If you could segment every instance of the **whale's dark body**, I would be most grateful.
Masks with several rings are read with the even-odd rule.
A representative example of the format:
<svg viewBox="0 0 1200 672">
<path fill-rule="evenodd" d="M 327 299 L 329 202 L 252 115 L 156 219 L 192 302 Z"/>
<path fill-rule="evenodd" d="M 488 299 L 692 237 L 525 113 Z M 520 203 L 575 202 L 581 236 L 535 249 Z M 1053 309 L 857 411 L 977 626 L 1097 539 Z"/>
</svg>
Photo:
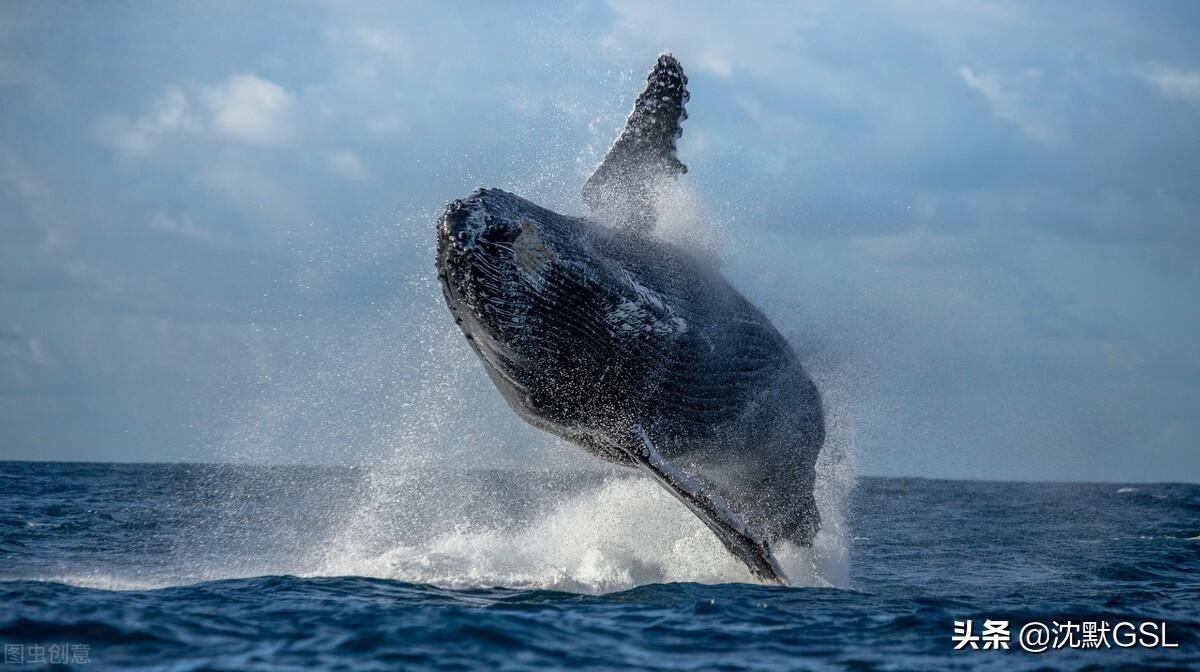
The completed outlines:
<svg viewBox="0 0 1200 672">
<path fill-rule="evenodd" d="M 820 396 L 788 343 L 761 313 L 722 277 L 711 261 L 682 246 L 652 237 L 654 183 L 685 170 L 673 153 L 686 99 L 686 79 L 674 58 L 662 56 L 623 133 L 585 189 L 585 200 L 603 221 L 560 215 L 500 189 L 483 189 L 450 204 L 439 221 L 437 263 L 447 304 L 496 386 L 521 419 L 579 445 L 605 460 L 642 468 L 688 505 L 760 579 L 783 580 L 768 546 L 780 538 L 807 546 L 820 523 L 813 495 L 814 465 L 825 434 Z"/>
</svg>

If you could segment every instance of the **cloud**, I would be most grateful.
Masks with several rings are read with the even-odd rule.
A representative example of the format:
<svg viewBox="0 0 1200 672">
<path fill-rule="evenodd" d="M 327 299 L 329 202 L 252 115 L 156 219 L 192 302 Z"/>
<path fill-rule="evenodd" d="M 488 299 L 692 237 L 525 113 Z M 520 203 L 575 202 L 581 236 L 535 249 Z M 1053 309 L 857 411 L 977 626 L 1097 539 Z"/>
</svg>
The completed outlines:
<svg viewBox="0 0 1200 672">
<path fill-rule="evenodd" d="M 149 112 L 137 118 L 115 117 L 102 124 L 102 133 L 107 141 L 127 156 L 144 157 L 152 153 L 169 137 L 184 134 L 205 134 L 243 143 L 262 145 L 280 145 L 292 138 L 294 96 L 277 84 L 252 74 L 234 75 L 219 84 L 194 87 L 191 95 L 179 87 L 171 87 L 156 97 Z"/>
<path fill-rule="evenodd" d="M 968 67 L 961 67 L 959 73 L 968 86 L 986 99 L 994 116 L 1014 124 L 1024 134 L 1034 140 L 1043 143 L 1051 142 L 1054 135 L 1049 125 L 1030 109 L 1028 99 L 1018 87 L 1002 84 L 998 76 L 987 74 L 978 74 Z M 1041 78 L 1040 71 L 1028 70 L 1023 75 L 1024 83 L 1035 83 Z"/>
<path fill-rule="evenodd" d="M 226 245 L 232 243 L 232 237 L 226 233 L 213 231 L 195 224 L 190 217 L 172 217 L 160 212 L 155 214 L 149 222 L 149 227 L 153 230 L 164 231 L 195 240 L 211 243 Z"/>
<path fill-rule="evenodd" d="M 0 183 L 10 184 L 21 197 L 31 201 L 48 199 L 50 195 L 44 184 L 28 171 L 23 164 L 4 147 L 0 147 Z"/>
<path fill-rule="evenodd" d="M 64 216 L 61 198 L 17 156 L 6 147 L 0 144 L 0 210 L 7 210 L 9 228 L 5 231 L 10 248 L 4 251 L 11 253 L 23 247 L 13 238 L 18 230 L 27 235 L 33 235 L 37 241 L 38 253 L 53 253 L 66 247 L 71 237 L 69 233 L 69 218 Z M 5 192 L 17 198 L 6 203 Z"/>
<path fill-rule="evenodd" d="M 135 156 L 144 156 L 150 154 L 166 136 L 177 132 L 194 130 L 196 126 L 191 103 L 187 97 L 180 89 L 173 87 L 168 89 L 156 98 L 150 111 L 144 116 L 134 119 L 119 118 L 110 120 L 104 127 L 109 141 L 125 154 Z"/>
<path fill-rule="evenodd" d="M 325 155 L 326 165 L 335 172 L 349 179 L 361 181 L 369 179 L 369 173 L 358 155 L 351 151 L 343 150 L 329 152 Z"/>
<path fill-rule="evenodd" d="M 27 385 L 38 376 L 37 369 L 46 369 L 55 367 L 58 363 L 41 340 L 10 329 L 0 327 L 0 389 L 9 389 L 22 387 Z"/>
<path fill-rule="evenodd" d="M 252 74 L 235 75 L 222 84 L 204 88 L 203 97 L 211 114 L 212 127 L 219 134 L 234 140 L 250 143 L 271 145 L 284 143 L 290 136 L 290 119 L 294 102 L 293 96 L 278 85 Z"/>
<path fill-rule="evenodd" d="M 353 32 L 353 37 L 356 42 L 370 50 L 389 57 L 408 57 L 406 42 L 398 31 L 386 27 L 370 26 L 363 25 L 355 28 Z"/>
<path fill-rule="evenodd" d="M 715 5 L 702 8 L 683 2 L 642 3 L 625 0 L 610 0 L 609 7 L 615 18 L 613 30 L 603 38 L 602 44 L 612 49 L 650 52 L 668 49 L 696 69 L 724 79 L 739 71 L 767 74 L 779 68 L 782 54 L 793 51 L 798 35 L 815 25 L 826 9 L 822 4 L 808 4 L 800 7 L 774 3 L 755 3 L 752 7 Z"/>
<path fill-rule="evenodd" d="M 1185 70 L 1163 67 L 1156 67 L 1139 73 L 1145 80 L 1153 84 L 1166 96 L 1183 101 L 1200 108 L 1200 70 Z"/>
</svg>

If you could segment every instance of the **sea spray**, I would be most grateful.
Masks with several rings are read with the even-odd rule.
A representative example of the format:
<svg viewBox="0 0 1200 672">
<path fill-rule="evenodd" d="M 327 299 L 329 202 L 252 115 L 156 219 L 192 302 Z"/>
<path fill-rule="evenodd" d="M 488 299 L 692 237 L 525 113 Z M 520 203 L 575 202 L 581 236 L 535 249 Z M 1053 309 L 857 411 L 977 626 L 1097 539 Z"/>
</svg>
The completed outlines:
<svg viewBox="0 0 1200 672">
<path fill-rule="evenodd" d="M 415 537 L 408 545 L 368 537 L 387 531 L 368 515 L 358 521 L 356 528 L 331 546 L 328 558 L 315 575 L 359 575 L 460 588 L 490 586 L 551 589 L 588 593 L 604 593 L 652 583 L 677 582 L 724 583 L 754 581 L 743 564 L 731 556 L 704 524 L 657 484 L 632 472 L 627 475 L 606 475 L 589 484 L 577 482 L 578 491 L 542 491 L 543 500 L 527 505 L 533 514 L 526 520 L 505 519 L 482 524 L 469 519 L 442 522 L 447 526 L 428 530 L 427 538 Z M 812 549 L 790 549 L 781 554 L 794 584 L 824 586 L 845 582 L 844 554 L 839 526 L 820 536 Z M 408 491 L 418 498 L 426 494 L 424 488 L 393 490 L 389 498 Z M 393 507 L 406 507 L 402 494 L 388 503 Z M 391 514 L 374 509 L 385 519 Z"/>
</svg>

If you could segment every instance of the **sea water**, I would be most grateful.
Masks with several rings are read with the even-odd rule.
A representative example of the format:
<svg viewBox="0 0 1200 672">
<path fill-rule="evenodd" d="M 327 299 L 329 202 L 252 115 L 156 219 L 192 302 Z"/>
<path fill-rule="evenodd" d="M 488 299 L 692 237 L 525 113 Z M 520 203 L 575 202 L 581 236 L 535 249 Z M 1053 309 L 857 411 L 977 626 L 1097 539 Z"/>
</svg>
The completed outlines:
<svg viewBox="0 0 1200 672">
<path fill-rule="evenodd" d="M 666 669 L 1184 669 L 1200 665 L 1200 485 L 1022 483 L 860 478 L 832 510 L 824 497 L 825 528 L 813 549 L 789 549 L 785 564 L 794 587 L 757 586 L 705 528 L 662 489 L 633 472 L 450 471 L 367 468 L 32 463 L 0 462 L 0 637 L 8 665 L 20 670 L 54 662 L 81 669 L 543 669 L 552 667 Z M 1034 655 L 1017 643 L 1018 630 L 1029 622 L 1164 626 L 1165 640 L 1091 649 L 1063 645 Z M 958 647 L 967 621 L 978 636 L 987 620 L 1007 623 L 1009 648 Z"/>
</svg>

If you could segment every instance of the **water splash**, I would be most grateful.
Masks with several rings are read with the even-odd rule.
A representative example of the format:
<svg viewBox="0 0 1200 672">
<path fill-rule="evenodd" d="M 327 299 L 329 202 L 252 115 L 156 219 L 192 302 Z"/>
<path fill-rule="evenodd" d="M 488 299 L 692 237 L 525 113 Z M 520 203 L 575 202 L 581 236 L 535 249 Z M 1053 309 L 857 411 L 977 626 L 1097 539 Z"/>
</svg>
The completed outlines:
<svg viewBox="0 0 1200 672">
<path fill-rule="evenodd" d="M 340 536 L 314 575 L 361 575 L 457 588 L 487 586 L 553 589 L 594 594 L 623 590 L 644 584 L 682 581 L 706 583 L 755 582 L 743 564 L 734 558 L 699 520 L 658 485 L 638 475 L 606 477 L 596 485 L 574 493 L 551 493 L 529 520 L 482 524 L 463 519 L 449 529 L 431 530 L 427 538 L 389 547 L 374 535 L 389 534 L 380 520 L 389 516 L 373 505 Z M 839 522 L 824 529 L 811 550 L 783 545 L 778 557 L 795 586 L 844 585 L 846 569 L 840 517 L 827 512 Z M 393 499 L 389 505 L 403 507 L 406 503 Z"/>
</svg>

